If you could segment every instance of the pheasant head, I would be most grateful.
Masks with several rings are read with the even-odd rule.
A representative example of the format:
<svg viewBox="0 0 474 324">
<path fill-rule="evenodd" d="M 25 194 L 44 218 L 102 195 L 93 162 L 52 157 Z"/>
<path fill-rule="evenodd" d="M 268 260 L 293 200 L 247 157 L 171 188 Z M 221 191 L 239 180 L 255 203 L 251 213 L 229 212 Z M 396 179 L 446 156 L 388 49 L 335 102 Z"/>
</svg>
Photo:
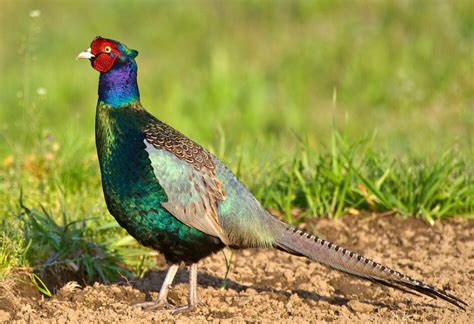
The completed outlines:
<svg viewBox="0 0 474 324">
<path fill-rule="evenodd" d="M 81 52 L 77 57 L 77 59 L 89 59 L 94 69 L 100 72 L 107 72 L 113 68 L 115 64 L 122 64 L 130 61 L 134 61 L 135 57 L 138 55 L 138 51 L 130 49 L 120 42 L 110 39 L 108 39 L 97 36 L 92 42 L 89 48 L 85 51 Z"/>
<path fill-rule="evenodd" d="M 123 107 L 139 101 L 139 92 L 137 82 L 137 66 L 135 59 L 139 52 L 129 48 L 120 42 L 98 36 L 92 42 L 89 48 L 78 55 L 76 59 L 89 59 L 93 68 L 100 72 L 99 87 L 99 101 L 111 107 Z"/>
</svg>

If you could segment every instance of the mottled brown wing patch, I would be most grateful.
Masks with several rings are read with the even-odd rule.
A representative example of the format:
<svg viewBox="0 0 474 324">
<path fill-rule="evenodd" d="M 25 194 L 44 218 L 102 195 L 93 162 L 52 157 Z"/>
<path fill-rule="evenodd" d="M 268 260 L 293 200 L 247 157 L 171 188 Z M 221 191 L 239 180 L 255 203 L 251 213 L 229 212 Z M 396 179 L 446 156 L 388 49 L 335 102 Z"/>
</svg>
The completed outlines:
<svg viewBox="0 0 474 324">
<path fill-rule="evenodd" d="M 157 120 L 155 123 L 148 125 L 145 129 L 145 133 L 147 140 L 157 148 L 161 149 L 165 149 L 180 159 L 190 163 L 198 171 L 205 169 L 214 172 L 215 167 L 209 152 L 205 151 L 202 147 L 171 127 Z"/>
</svg>

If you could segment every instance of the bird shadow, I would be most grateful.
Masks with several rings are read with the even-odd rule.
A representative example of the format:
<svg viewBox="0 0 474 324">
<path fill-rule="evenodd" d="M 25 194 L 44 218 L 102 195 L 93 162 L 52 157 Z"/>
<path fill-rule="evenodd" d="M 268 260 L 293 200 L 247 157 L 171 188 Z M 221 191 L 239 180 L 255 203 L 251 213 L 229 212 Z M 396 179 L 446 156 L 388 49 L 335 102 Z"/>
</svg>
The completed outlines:
<svg viewBox="0 0 474 324">
<path fill-rule="evenodd" d="M 298 289 L 294 290 L 283 290 L 257 284 L 251 285 L 247 285 L 239 283 L 233 280 L 220 278 L 208 273 L 199 271 L 198 274 L 198 286 L 206 288 L 213 288 L 219 290 L 232 290 L 238 293 L 251 289 L 255 290 L 258 293 L 272 293 L 277 295 L 286 300 L 290 298 L 291 295 L 295 294 L 300 298 L 304 300 L 311 300 L 317 302 L 323 302 L 337 306 L 346 306 L 351 299 L 346 297 L 334 296 L 326 296 L 310 291 Z M 151 295 L 152 292 L 158 292 L 166 275 L 167 270 L 160 270 L 156 271 L 148 271 L 142 279 L 128 281 L 131 286 L 145 294 L 145 300 L 150 301 L 153 299 Z M 189 274 L 183 270 L 179 270 L 175 278 L 174 284 L 188 284 Z M 359 302 L 373 306 L 391 309 L 398 309 L 393 305 L 389 305 L 379 302 L 364 300 L 359 300 Z"/>
</svg>

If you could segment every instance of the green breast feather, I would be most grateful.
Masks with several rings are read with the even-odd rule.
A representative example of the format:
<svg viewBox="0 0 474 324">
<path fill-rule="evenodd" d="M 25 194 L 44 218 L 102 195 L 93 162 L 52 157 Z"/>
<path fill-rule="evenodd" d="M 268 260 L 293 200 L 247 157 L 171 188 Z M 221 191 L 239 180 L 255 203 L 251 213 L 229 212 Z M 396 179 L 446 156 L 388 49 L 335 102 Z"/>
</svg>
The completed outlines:
<svg viewBox="0 0 474 324">
<path fill-rule="evenodd" d="M 153 121 L 148 113 L 138 107 L 131 107 L 120 109 L 99 105 L 97 113 L 96 128 L 96 138 L 105 199 L 110 212 L 125 229 L 142 244 L 156 249 L 164 253 L 169 261 L 179 257 L 182 261 L 199 259 L 223 246 L 219 240 L 185 224 L 164 208 L 162 204 L 168 202 L 168 195 L 155 176 L 151 161 L 144 142 L 145 136 L 143 129 L 145 125 Z"/>
</svg>

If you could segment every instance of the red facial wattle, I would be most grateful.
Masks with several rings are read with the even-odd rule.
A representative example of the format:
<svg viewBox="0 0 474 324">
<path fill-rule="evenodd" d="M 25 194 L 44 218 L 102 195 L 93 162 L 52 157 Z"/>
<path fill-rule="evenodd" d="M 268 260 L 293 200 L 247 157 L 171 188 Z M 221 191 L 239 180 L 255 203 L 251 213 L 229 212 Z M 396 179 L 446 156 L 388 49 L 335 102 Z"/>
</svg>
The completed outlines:
<svg viewBox="0 0 474 324">
<path fill-rule="evenodd" d="M 113 54 L 114 53 L 99 53 L 92 62 L 93 68 L 100 72 L 106 72 L 110 70 L 114 64 L 118 56 Z"/>
<path fill-rule="evenodd" d="M 116 47 L 114 43 L 102 38 L 98 37 L 92 42 L 91 47 L 91 53 L 96 57 L 91 61 L 93 68 L 100 72 L 106 72 L 110 70 L 119 56 L 120 52 Z"/>
</svg>

